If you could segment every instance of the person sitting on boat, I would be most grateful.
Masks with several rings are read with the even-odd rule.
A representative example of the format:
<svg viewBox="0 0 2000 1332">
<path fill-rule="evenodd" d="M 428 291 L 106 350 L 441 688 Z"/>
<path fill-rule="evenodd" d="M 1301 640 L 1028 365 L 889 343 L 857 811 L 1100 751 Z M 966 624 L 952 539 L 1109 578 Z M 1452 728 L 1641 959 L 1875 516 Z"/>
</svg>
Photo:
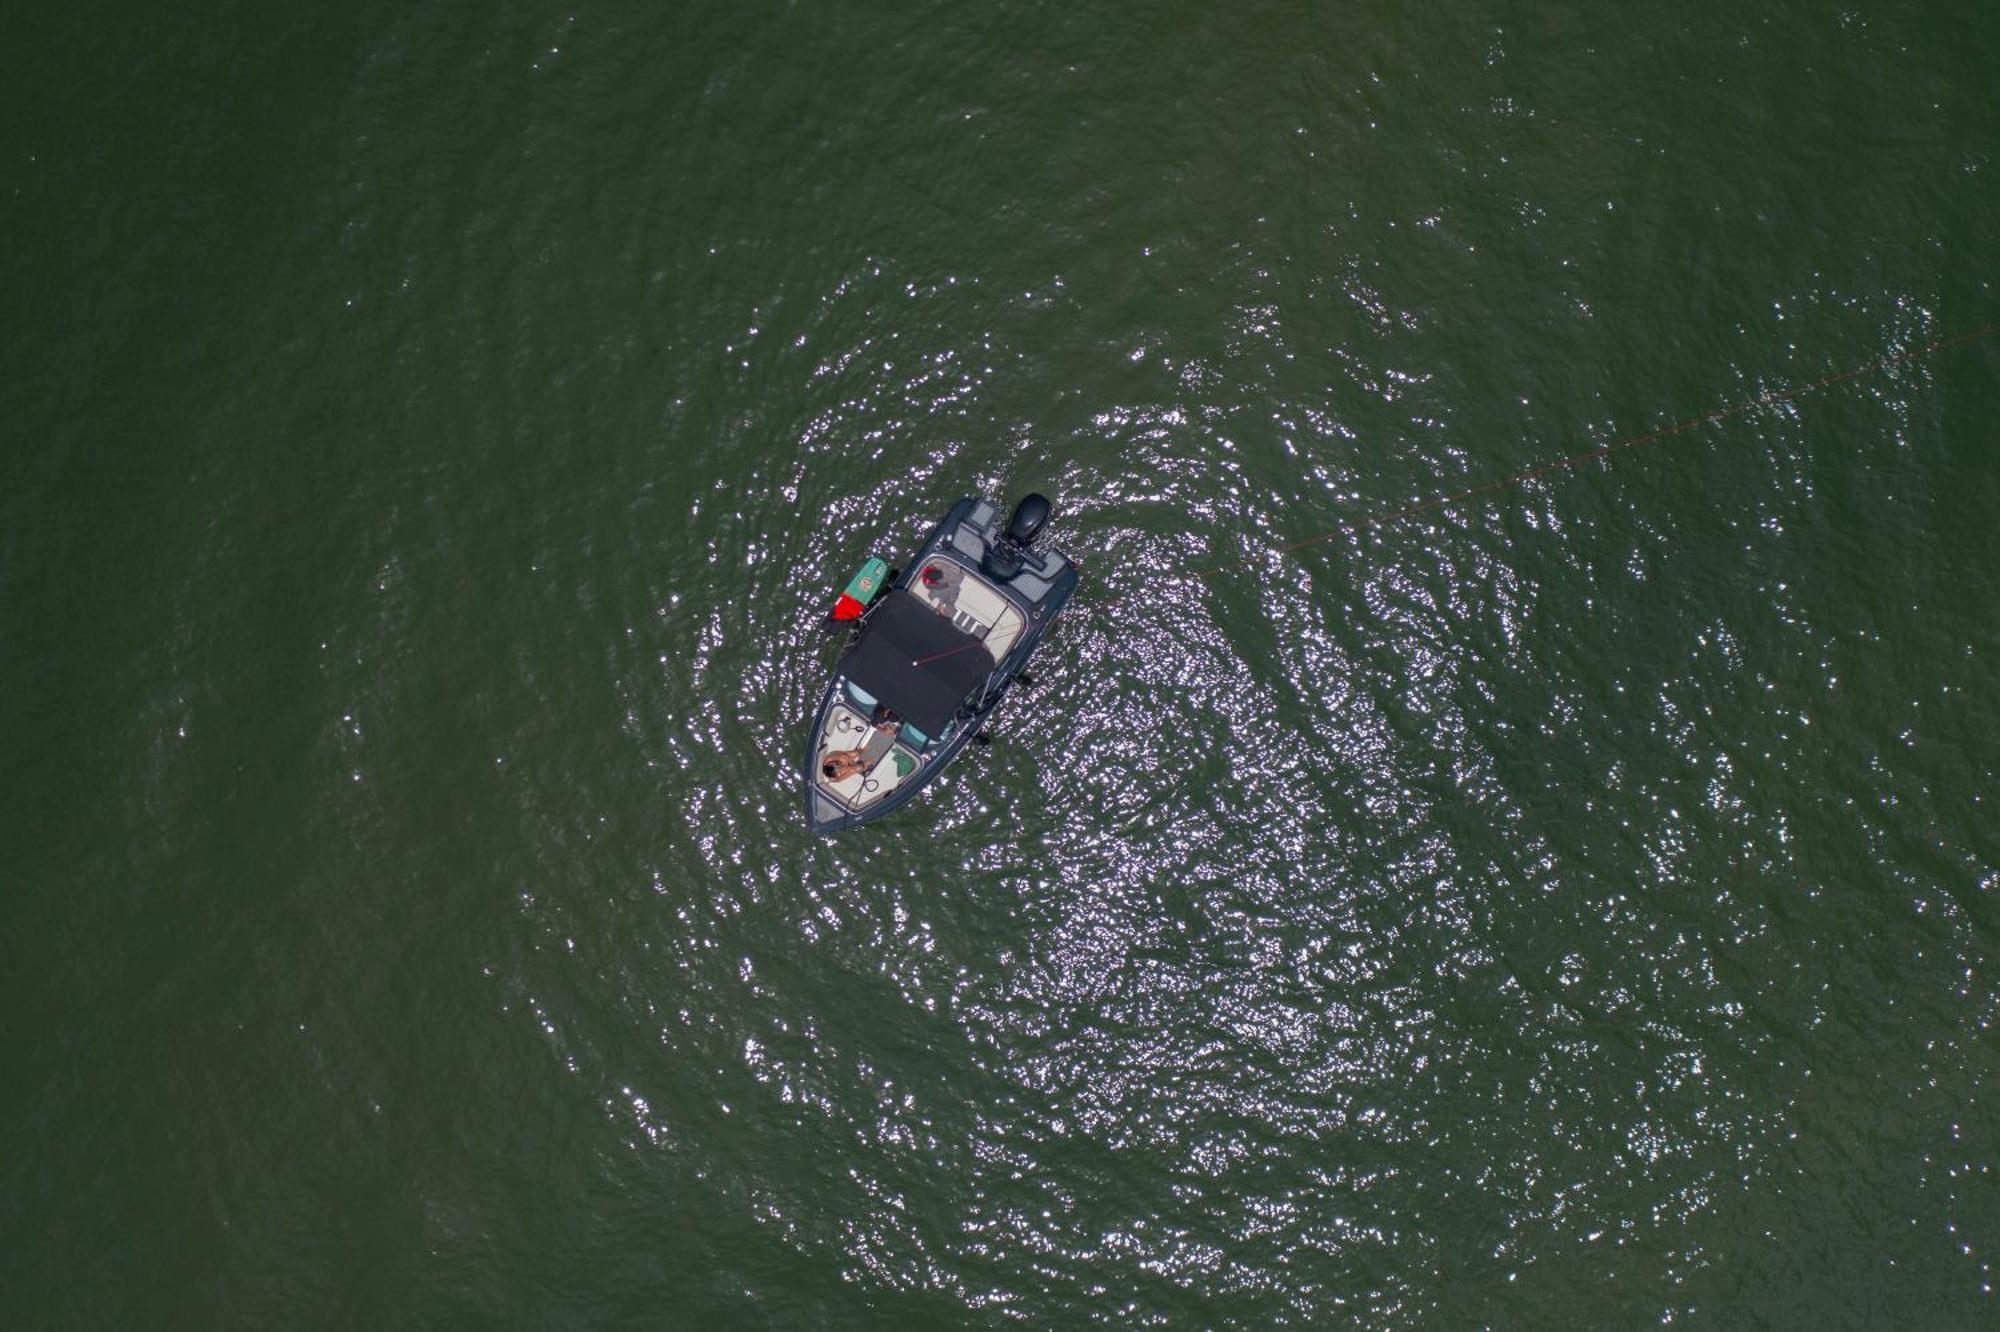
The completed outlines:
<svg viewBox="0 0 2000 1332">
<path fill-rule="evenodd" d="M 932 604 L 939 614 L 949 618 L 955 614 L 958 595 L 963 582 L 963 572 L 955 566 L 940 561 L 929 564 L 921 571 L 920 580 Z"/>
<path fill-rule="evenodd" d="M 822 761 L 822 773 L 829 782 L 839 782 L 871 769 L 883 750 L 890 745 L 901 725 L 900 716 L 885 706 L 872 727 L 869 741 L 859 748 L 829 752 Z"/>
</svg>

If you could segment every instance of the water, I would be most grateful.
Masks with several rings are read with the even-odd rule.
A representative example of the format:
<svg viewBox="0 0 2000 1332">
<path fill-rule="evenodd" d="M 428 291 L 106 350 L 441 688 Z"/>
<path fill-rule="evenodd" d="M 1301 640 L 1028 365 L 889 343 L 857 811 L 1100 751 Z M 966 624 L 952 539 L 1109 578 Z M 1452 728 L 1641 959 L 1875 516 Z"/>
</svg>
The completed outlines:
<svg viewBox="0 0 2000 1332">
<path fill-rule="evenodd" d="M 1995 1320 L 1995 806 L 1999 338 L 1939 353 L 1445 511 L 1371 527 L 1370 516 L 1975 328 L 1995 318 L 1995 16 L 1987 6 L 1579 11 L 1503 4 L 1345 7 L 533 8 L 359 5 L 336 14 L 85 6 L 17 20 L 5 109 L 8 442 L 0 488 L 0 696 L 8 756 L 4 1304 L 10 1326 L 1872 1326 L 1981 1327 Z M 790 765 L 832 647 L 814 621 L 864 555 L 900 551 L 959 493 L 1047 490 L 1088 580 L 1039 662 L 1040 691 L 913 808 L 861 835 L 820 843 L 805 834 Z"/>
</svg>

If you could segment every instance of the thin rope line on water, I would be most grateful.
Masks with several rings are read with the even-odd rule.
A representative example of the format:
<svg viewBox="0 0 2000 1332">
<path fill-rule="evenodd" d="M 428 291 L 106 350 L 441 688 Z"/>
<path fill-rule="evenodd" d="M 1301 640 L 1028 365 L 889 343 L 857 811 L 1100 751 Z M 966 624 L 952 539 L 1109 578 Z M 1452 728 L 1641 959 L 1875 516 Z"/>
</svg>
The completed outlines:
<svg viewBox="0 0 2000 1332">
<path fill-rule="evenodd" d="M 1446 508 L 1626 450 L 1658 442 L 1765 407 L 1785 403 L 1821 389 L 1988 337 L 2000 331 L 2000 323 L 1988 323 L 1982 327 L 1860 365 L 1789 389 L 1774 391 L 1654 430 L 1618 439 L 1602 446 L 1495 478 L 1463 490 L 1422 500 L 1385 513 L 1351 518 L 1317 534 L 1192 572 L 1194 576 L 1207 578 L 1329 541 L 1350 532 L 1391 524 L 1424 512 Z M 1122 593 L 1097 603 L 1104 606 L 1130 593 Z"/>
</svg>

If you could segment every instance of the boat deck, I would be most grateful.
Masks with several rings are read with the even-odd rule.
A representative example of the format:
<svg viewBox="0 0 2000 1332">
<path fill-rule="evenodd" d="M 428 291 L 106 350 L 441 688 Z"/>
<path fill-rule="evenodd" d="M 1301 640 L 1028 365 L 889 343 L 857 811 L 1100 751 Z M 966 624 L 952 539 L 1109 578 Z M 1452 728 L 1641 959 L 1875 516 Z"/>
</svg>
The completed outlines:
<svg viewBox="0 0 2000 1332">
<path fill-rule="evenodd" d="M 813 764 L 812 779 L 817 789 L 851 809 L 861 810 L 886 796 L 921 767 L 922 759 L 896 736 L 875 731 L 866 717 L 844 700 L 834 703 L 820 734 Z M 860 772 L 838 781 L 828 781 L 821 767 L 830 753 L 860 749 L 868 765 Z"/>
<path fill-rule="evenodd" d="M 925 561 L 917 576 L 909 581 L 909 590 L 932 608 L 949 617 L 957 628 L 979 639 L 996 663 L 1002 661 L 1019 637 L 1026 623 L 1021 613 L 1007 598 L 987 584 L 981 576 L 956 558 L 938 554 Z M 936 582 L 927 582 L 924 575 L 934 568 L 941 574 Z"/>
</svg>

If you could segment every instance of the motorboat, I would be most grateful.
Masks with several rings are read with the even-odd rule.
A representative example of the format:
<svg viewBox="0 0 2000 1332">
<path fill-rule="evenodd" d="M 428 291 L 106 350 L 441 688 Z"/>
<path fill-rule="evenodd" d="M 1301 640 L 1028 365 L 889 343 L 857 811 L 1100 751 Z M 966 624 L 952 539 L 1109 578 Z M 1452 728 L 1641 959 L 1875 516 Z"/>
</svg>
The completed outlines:
<svg viewBox="0 0 2000 1332">
<path fill-rule="evenodd" d="M 958 499 L 900 570 L 878 557 L 869 558 L 835 601 L 831 622 L 853 629 L 815 712 L 803 759 L 804 804 L 811 830 L 828 836 L 873 820 L 909 803 L 969 745 L 986 743 L 986 722 L 1010 690 L 1034 684 L 1024 669 L 1078 583 L 1078 569 L 1063 553 L 1035 544 L 1052 511 L 1047 498 L 1029 493 L 1003 525 L 997 506 L 979 496 Z"/>
</svg>

